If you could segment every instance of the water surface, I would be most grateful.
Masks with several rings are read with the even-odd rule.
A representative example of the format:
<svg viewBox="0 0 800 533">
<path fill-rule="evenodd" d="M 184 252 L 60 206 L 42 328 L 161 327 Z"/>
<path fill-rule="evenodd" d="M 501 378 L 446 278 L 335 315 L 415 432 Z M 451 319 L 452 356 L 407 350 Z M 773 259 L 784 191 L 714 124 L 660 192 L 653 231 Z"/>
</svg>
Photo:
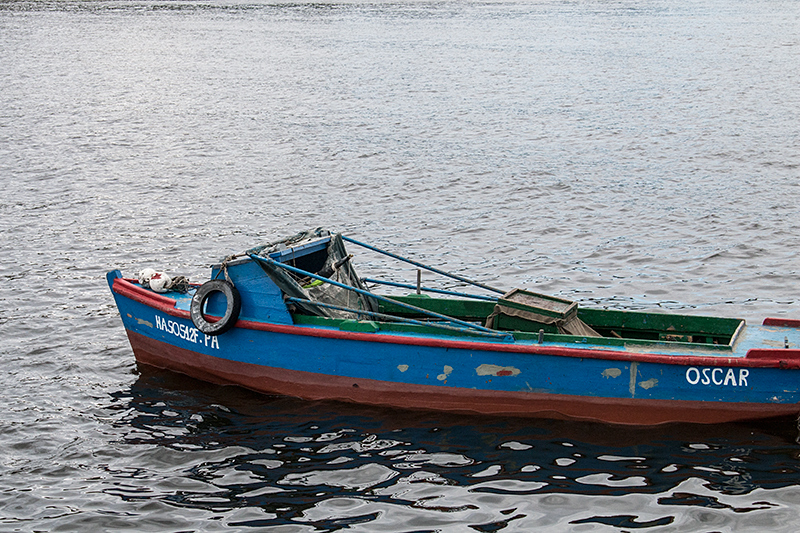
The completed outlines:
<svg viewBox="0 0 800 533">
<path fill-rule="evenodd" d="M 214 260 L 304 228 L 323 226 L 497 286 L 525 288 L 578 300 L 584 306 L 735 316 L 759 323 L 765 316 L 800 317 L 796 227 L 800 172 L 799 5 L 783 1 L 654 1 L 212 2 L 150 1 L 0 2 L 0 250 L 0 359 L 5 416 L 0 423 L 0 530 L 271 531 L 699 531 L 795 531 L 800 515 L 794 420 L 755 425 L 681 426 L 635 430 L 565 422 L 444 416 L 269 398 L 137 367 L 104 279 L 105 271 L 118 267 L 128 276 L 148 266 L 201 280 Z M 415 272 L 355 249 L 359 272 L 413 283 Z"/>
</svg>

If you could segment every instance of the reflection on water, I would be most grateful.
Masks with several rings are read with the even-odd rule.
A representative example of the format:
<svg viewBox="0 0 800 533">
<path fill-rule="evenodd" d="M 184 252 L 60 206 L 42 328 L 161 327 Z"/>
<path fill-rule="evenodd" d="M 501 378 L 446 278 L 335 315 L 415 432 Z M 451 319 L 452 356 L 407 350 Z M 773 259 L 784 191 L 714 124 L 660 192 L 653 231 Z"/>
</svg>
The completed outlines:
<svg viewBox="0 0 800 533">
<path fill-rule="evenodd" d="M 466 525 L 477 531 L 553 527 L 567 530 L 582 524 L 603 524 L 623 529 L 712 522 L 716 528 L 762 526 L 790 513 L 785 502 L 799 493 L 795 487 L 800 468 L 792 420 L 781 419 L 759 425 L 735 424 L 712 426 L 675 425 L 641 429 L 548 420 L 455 416 L 263 397 L 238 388 L 209 386 L 178 375 L 142 367 L 142 375 L 130 389 L 116 394 L 108 408 L 119 412 L 115 423 L 132 458 L 130 465 L 115 465 L 114 476 L 127 481 L 106 491 L 126 500 L 158 501 L 178 507 L 211 510 L 232 526 L 266 526 L 289 525 L 327 531 L 344 528 L 374 532 L 375 522 L 408 531 L 439 531 Z"/>
</svg>

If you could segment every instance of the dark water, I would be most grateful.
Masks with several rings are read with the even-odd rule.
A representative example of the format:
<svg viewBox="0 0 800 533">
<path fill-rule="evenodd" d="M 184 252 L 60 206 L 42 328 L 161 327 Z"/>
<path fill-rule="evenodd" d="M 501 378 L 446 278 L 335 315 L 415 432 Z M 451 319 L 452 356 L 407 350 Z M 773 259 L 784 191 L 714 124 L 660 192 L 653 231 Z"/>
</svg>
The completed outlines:
<svg viewBox="0 0 800 533">
<path fill-rule="evenodd" d="M 757 322 L 767 316 L 800 317 L 797 249 L 800 182 L 800 4 L 786 1 L 632 1 L 260 3 L 256 2 L 0 1 L 0 351 L 3 416 L 0 420 L 0 530 L 5 531 L 504 531 L 796 531 L 800 522 L 800 452 L 792 419 L 754 425 L 676 426 L 636 430 L 566 422 L 460 417 L 303 402 L 217 387 L 136 366 L 103 277 L 113 267 L 130 275 L 147 265 L 200 280 L 214 259 L 307 227 L 324 226 L 498 286 L 529 288 L 578 300 L 582 305 L 734 316 Z M 355 251 L 359 271 L 413 282 L 413 271 L 392 269 L 375 256 Z"/>
</svg>

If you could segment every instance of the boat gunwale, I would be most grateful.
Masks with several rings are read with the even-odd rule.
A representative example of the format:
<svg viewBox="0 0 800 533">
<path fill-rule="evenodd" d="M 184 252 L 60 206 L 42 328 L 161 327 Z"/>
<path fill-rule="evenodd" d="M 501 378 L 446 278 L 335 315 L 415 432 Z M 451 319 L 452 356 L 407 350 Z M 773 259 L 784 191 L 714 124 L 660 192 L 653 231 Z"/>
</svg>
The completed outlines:
<svg viewBox="0 0 800 533">
<path fill-rule="evenodd" d="M 603 348 L 574 347 L 534 344 L 530 341 L 515 341 L 511 343 L 500 341 L 488 342 L 484 339 L 474 340 L 455 340 L 438 337 L 405 336 L 392 333 L 366 333 L 343 331 L 318 327 L 276 324 L 246 320 L 237 320 L 237 328 L 291 335 L 299 335 L 333 339 L 468 350 L 476 350 L 549 356 L 599 359 L 682 366 L 701 366 L 800 369 L 800 349 L 770 350 L 749 350 L 746 356 L 730 357 L 707 355 L 678 355 L 610 350 Z M 148 290 L 121 276 L 120 272 L 115 270 L 111 289 L 116 293 L 175 317 L 190 320 L 190 312 L 175 307 L 177 300 Z"/>
</svg>

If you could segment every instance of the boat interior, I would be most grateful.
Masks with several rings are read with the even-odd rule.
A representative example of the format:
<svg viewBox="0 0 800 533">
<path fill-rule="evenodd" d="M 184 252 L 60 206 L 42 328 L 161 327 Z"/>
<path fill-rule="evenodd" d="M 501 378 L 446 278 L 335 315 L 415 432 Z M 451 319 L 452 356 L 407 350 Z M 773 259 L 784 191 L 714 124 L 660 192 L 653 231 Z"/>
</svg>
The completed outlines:
<svg viewBox="0 0 800 533">
<path fill-rule="evenodd" d="M 503 291 L 430 267 L 342 236 L 316 230 L 248 251 L 247 255 L 259 264 L 281 291 L 295 324 L 331 327 L 354 332 L 393 332 L 494 338 L 616 346 L 633 345 L 674 345 L 729 352 L 746 323 L 738 319 L 585 308 L 569 300 L 519 289 Z M 447 290 L 421 287 L 418 274 L 416 285 L 362 278 L 356 275 L 343 241 L 359 245 L 427 270 L 457 279 L 459 287 L 471 285 L 496 293 L 491 296 L 476 295 Z M 383 295 L 371 289 L 380 284 L 411 291 L 406 295 Z"/>
</svg>

